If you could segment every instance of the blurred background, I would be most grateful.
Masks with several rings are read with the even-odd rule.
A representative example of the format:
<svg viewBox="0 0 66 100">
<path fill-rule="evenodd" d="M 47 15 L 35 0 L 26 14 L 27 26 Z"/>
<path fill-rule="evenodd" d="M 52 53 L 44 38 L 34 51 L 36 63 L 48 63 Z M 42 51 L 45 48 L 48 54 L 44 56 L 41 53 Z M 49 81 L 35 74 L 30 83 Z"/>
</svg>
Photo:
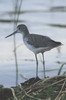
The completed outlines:
<svg viewBox="0 0 66 100">
<path fill-rule="evenodd" d="M 66 49 L 66 0 L 22 0 L 22 2 L 20 12 L 16 12 L 14 9 L 16 4 L 19 6 L 20 1 L 21 0 L 0 0 L 0 84 L 2 84 L 7 87 L 13 86 L 15 85 L 16 75 L 15 59 L 14 54 L 14 38 L 13 36 L 6 39 L 5 37 L 10 34 L 14 31 L 14 20 L 16 23 L 16 17 L 14 17 L 15 14 L 19 15 L 19 19 L 17 24 L 23 23 L 23 24 L 27 25 L 28 28 L 30 33 L 39 34 L 48 36 L 54 40 L 62 42 L 62 44 L 64 44 L 61 48 L 55 49 L 52 50 L 45 53 L 45 57 L 46 71 L 46 75 L 49 76 L 53 76 L 57 75 L 59 69 L 62 64 L 64 64 L 64 66 L 61 75 L 66 69 Z M 16 42 L 16 47 L 17 59 L 19 74 L 18 83 L 24 82 L 25 80 L 22 76 L 26 77 L 28 79 L 32 77 L 35 77 L 36 74 L 35 73 L 36 67 L 34 54 L 26 48 L 26 47 L 23 43 L 22 39 L 22 35 L 21 34 L 17 34 L 15 38 Z M 39 77 L 42 78 L 43 78 L 43 74 L 42 69 L 43 71 L 42 62 L 42 58 L 41 54 L 38 55 L 39 63 Z"/>
</svg>

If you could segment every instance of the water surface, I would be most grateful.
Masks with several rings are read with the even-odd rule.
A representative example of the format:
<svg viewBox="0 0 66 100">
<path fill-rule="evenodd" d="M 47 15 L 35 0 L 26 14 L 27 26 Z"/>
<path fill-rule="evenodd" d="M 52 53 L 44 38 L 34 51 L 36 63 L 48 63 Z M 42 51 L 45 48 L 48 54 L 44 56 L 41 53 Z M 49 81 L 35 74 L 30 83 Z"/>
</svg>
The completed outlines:
<svg viewBox="0 0 66 100">
<path fill-rule="evenodd" d="M 61 65 L 62 64 L 58 64 L 57 61 L 64 62 L 66 62 L 66 28 L 54 27 L 47 25 L 50 24 L 60 24 L 65 25 L 66 23 L 66 12 L 51 12 L 49 11 L 50 7 L 59 6 L 66 6 L 66 0 L 54 0 L 52 3 L 52 0 L 23 0 L 22 6 L 21 10 L 26 12 L 22 14 L 20 14 L 19 19 L 22 20 L 26 21 L 22 23 L 26 24 L 29 29 L 30 33 L 32 33 L 44 35 L 48 36 L 57 41 L 59 41 L 63 43 L 64 45 L 61 47 L 60 52 L 59 54 L 57 49 L 54 49 L 45 53 L 45 58 L 46 70 L 53 69 L 59 69 Z M 13 23 L 4 23 L 0 22 L 0 84 L 3 84 L 5 86 L 14 86 L 15 84 L 15 69 L 14 52 L 13 41 L 13 37 L 11 37 L 7 39 L 4 37 L 13 32 Z M 35 68 L 36 70 L 35 63 L 35 58 L 33 53 L 27 49 L 25 45 L 23 43 L 21 34 L 17 34 L 16 36 L 17 50 L 18 61 L 19 71 L 19 83 L 20 83 L 26 80 L 20 77 L 20 74 L 22 74 L 27 78 L 35 77 Z M 14 5 L 13 0 L 1 0 L 0 3 L 0 19 L 13 19 L 13 14 L 12 14 L 7 13 L 13 11 L 14 7 Z M 38 55 L 39 63 L 39 75 L 42 79 L 43 78 L 43 74 L 42 69 L 43 71 L 42 62 L 42 56 L 40 55 Z M 46 71 L 46 75 L 49 76 L 53 76 L 57 75 L 58 70 L 55 71 L 47 72 Z M 21 22 L 17 23 L 20 24 L 20 23 Z M 66 67 L 65 65 L 64 67 Z"/>
</svg>

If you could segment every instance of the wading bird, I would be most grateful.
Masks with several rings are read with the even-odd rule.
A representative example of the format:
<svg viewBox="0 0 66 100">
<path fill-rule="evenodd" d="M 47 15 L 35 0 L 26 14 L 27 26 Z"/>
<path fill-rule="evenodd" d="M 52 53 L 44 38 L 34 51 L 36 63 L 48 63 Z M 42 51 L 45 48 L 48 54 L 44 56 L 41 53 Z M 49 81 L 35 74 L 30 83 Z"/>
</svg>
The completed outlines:
<svg viewBox="0 0 66 100">
<path fill-rule="evenodd" d="M 45 36 L 34 34 L 30 34 L 28 29 L 26 25 L 22 24 L 20 24 L 19 26 L 18 24 L 16 31 L 11 34 L 7 36 L 6 37 L 6 38 L 11 36 L 17 33 L 21 33 L 23 35 L 23 39 L 24 43 L 27 47 L 29 49 L 35 54 L 36 62 L 36 77 L 38 77 L 38 63 L 37 54 L 40 53 L 42 54 L 43 59 L 43 63 L 44 75 L 44 79 L 46 76 L 45 71 L 45 67 L 44 54 L 45 52 L 50 50 L 54 48 L 62 45 L 61 42 L 57 42 L 53 40 L 47 36 Z"/>
</svg>

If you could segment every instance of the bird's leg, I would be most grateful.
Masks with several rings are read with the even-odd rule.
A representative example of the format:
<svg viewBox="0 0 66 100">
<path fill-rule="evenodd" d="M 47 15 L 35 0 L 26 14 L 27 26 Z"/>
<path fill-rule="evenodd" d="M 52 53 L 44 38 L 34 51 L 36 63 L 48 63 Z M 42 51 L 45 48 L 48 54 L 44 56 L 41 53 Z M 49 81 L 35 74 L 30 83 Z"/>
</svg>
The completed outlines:
<svg viewBox="0 0 66 100">
<path fill-rule="evenodd" d="M 43 68 L 44 74 L 44 78 L 46 78 L 45 71 L 45 64 L 44 57 L 44 53 L 42 53 L 43 61 Z"/>
<path fill-rule="evenodd" d="M 36 79 L 38 76 L 38 63 L 37 54 L 35 54 L 36 62 Z"/>
</svg>

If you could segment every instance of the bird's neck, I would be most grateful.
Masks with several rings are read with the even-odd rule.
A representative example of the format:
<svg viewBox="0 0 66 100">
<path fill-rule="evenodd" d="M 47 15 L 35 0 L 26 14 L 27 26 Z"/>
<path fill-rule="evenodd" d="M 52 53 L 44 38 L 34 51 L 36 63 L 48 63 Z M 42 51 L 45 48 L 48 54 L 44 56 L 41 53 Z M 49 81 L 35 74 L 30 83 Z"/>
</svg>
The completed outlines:
<svg viewBox="0 0 66 100">
<path fill-rule="evenodd" d="M 25 38 L 29 33 L 28 29 L 25 31 L 23 31 L 23 38 Z"/>
</svg>

